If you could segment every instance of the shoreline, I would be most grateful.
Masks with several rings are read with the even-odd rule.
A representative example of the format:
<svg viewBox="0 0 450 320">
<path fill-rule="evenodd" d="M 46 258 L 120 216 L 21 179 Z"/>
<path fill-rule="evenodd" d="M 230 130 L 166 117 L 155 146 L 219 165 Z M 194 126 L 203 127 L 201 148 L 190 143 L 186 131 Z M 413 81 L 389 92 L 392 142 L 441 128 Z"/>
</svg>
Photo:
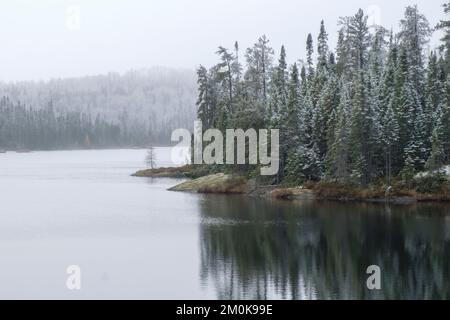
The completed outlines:
<svg viewBox="0 0 450 320">
<path fill-rule="evenodd" d="M 239 194 L 251 197 L 255 197 L 291 201 L 325 201 L 348 202 L 361 202 L 399 204 L 405 205 L 423 202 L 450 202 L 450 194 L 444 193 L 423 194 L 412 190 L 394 191 L 387 197 L 382 189 L 377 189 L 373 186 L 363 187 L 351 187 L 330 183 L 308 183 L 302 186 L 264 185 L 258 185 L 255 179 L 248 178 L 244 176 L 222 173 L 210 174 L 206 174 L 193 165 L 187 165 L 180 167 L 164 168 L 141 170 L 131 175 L 137 177 L 172 178 L 184 178 L 189 179 L 168 189 L 169 191 L 200 193 L 221 194 Z"/>
<path fill-rule="evenodd" d="M 84 147 L 76 148 L 67 148 L 45 149 L 6 149 L 0 148 L 1 153 L 25 153 L 42 152 L 65 151 L 96 151 L 101 150 L 99 151 L 106 150 L 147 150 L 149 147 L 133 146 L 126 146 L 122 147 L 119 146 L 115 147 L 98 147 L 88 148 Z M 154 145 L 155 148 L 167 148 L 172 147 L 167 145 Z"/>
</svg>

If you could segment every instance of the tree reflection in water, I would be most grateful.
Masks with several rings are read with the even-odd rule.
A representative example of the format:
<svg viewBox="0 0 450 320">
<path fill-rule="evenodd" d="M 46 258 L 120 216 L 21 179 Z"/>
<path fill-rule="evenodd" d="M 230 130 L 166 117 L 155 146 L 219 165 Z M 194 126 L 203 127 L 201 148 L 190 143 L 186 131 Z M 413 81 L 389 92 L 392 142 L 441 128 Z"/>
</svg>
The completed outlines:
<svg viewBox="0 0 450 320">
<path fill-rule="evenodd" d="M 411 299 L 450 298 L 450 214 L 450 206 L 445 204 L 424 204 L 409 206 L 389 206 L 377 204 L 366 204 L 323 202 L 294 203 L 286 202 L 274 202 L 230 196 L 206 195 L 201 203 L 202 222 L 200 227 L 201 247 L 201 278 L 204 283 L 212 282 L 219 299 Z M 375 264 L 381 267 L 382 290 L 371 291 L 366 288 L 366 267 Z"/>
</svg>

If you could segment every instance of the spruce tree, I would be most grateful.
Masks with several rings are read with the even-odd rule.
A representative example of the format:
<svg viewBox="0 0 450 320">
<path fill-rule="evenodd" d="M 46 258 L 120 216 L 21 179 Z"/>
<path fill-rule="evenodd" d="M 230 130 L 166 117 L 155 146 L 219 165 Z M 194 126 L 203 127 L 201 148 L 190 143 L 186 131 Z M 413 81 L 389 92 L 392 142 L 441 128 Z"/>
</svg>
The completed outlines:
<svg viewBox="0 0 450 320">
<path fill-rule="evenodd" d="M 318 68 L 321 68 L 326 67 L 327 63 L 328 55 L 328 35 L 325 29 L 324 23 L 323 19 L 321 22 L 320 29 L 318 37 L 317 51 L 318 53 Z"/>
<path fill-rule="evenodd" d="M 442 44 L 441 46 L 441 50 L 443 53 L 444 59 L 446 66 L 446 70 L 450 70 L 450 2 L 447 3 L 443 5 L 444 9 L 444 13 L 448 16 L 446 20 L 441 20 L 439 24 L 437 25 L 437 29 L 441 30 L 444 32 L 444 36 L 441 40 Z"/>
<path fill-rule="evenodd" d="M 346 84 L 342 84 L 339 106 L 338 106 L 336 114 L 336 122 L 333 141 L 330 141 L 330 144 L 326 158 L 326 175 L 327 179 L 342 182 L 348 181 L 350 172 L 350 131 L 352 107 L 349 89 Z"/>
</svg>

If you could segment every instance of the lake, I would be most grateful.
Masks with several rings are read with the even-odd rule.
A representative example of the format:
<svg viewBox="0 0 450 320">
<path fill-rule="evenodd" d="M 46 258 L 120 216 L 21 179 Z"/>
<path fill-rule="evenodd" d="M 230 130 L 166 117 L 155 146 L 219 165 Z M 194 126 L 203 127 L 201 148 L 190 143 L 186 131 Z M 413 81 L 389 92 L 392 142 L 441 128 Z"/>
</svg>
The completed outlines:
<svg viewBox="0 0 450 320">
<path fill-rule="evenodd" d="M 90 150 L 86 151 L 59 151 L 0 154 L 0 298 L 7 299 L 294 299 L 450 299 L 450 206 L 446 204 L 425 204 L 405 206 L 390 206 L 382 204 L 271 201 L 240 196 L 210 195 L 170 192 L 168 188 L 182 181 L 168 178 L 136 178 L 129 175 L 144 167 L 145 150 Z M 381 290 L 368 290 L 366 286 L 366 268 L 371 265 L 379 265 L 381 272 Z M 81 268 L 81 290 L 68 290 L 66 268 L 74 264 Z M 170 148 L 156 148 L 157 165 L 170 166 Z"/>
</svg>

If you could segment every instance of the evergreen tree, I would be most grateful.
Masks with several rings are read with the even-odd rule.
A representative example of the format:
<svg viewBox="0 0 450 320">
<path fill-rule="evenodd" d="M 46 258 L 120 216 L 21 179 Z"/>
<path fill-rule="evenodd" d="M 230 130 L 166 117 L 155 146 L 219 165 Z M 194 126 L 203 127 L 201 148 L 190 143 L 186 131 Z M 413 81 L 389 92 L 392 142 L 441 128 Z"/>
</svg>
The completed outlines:
<svg viewBox="0 0 450 320">
<path fill-rule="evenodd" d="M 288 76 L 286 58 L 286 54 L 284 46 L 282 46 L 280 56 L 278 63 L 273 73 L 271 83 L 269 110 L 268 112 L 269 116 L 268 123 L 271 128 L 278 128 L 280 124 L 280 113 L 282 109 L 286 106 L 287 102 L 288 89 L 287 88 Z"/>
<path fill-rule="evenodd" d="M 299 113 L 300 91 L 300 82 L 298 69 L 296 63 L 292 67 L 289 75 L 288 92 L 287 102 L 280 111 L 280 153 L 280 158 L 282 167 L 279 171 L 284 172 L 284 165 L 289 154 L 296 149 L 300 142 L 298 125 Z"/>
<path fill-rule="evenodd" d="M 280 129 L 280 171 L 275 181 L 298 184 L 310 180 L 328 179 L 334 181 L 367 184 L 384 177 L 390 186 L 394 177 L 399 177 L 407 182 L 411 182 L 416 172 L 426 168 L 434 169 L 450 162 L 450 78 L 448 64 L 448 37 L 444 35 L 442 54 L 431 53 L 427 65 L 422 53 L 430 35 L 430 28 L 426 18 L 414 7 L 407 7 L 397 35 L 380 26 L 374 27 L 374 33 L 370 35 L 367 23 L 368 18 L 361 9 L 353 16 L 341 18 L 338 42 L 335 52 L 330 51 L 327 41 L 328 36 L 322 20 L 317 42 L 317 63 L 313 62 L 314 46 L 311 34 L 307 36 L 306 51 L 306 62 L 299 71 L 296 63 L 288 71 L 285 47 L 281 47 L 278 63 L 273 67 L 271 61 L 273 52 L 268 46 L 268 41 L 264 36 L 251 48 L 246 50 L 247 67 L 241 79 L 237 60 L 238 50 L 232 55 L 222 49 L 220 63 L 208 71 L 204 68 L 199 69 L 199 118 L 211 118 L 216 125 L 226 123 L 235 127 L 258 128 L 263 126 Z M 448 34 L 448 21 L 443 21 L 438 26 Z M 450 4 L 443 9 L 448 14 Z M 223 80 L 228 79 L 227 85 Z"/>
<path fill-rule="evenodd" d="M 307 37 L 306 47 L 307 59 L 307 75 L 309 80 L 311 80 L 314 74 L 313 61 L 313 55 L 314 51 L 313 44 L 313 39 L 311 34 L 309 33 Z"/>
<path fill-rule="evenodd" d="M 431 138 L 432 147 L 430 156 L 427 161 L 426 166 L 429 169 L 437 169 L 448 163 L 449 155 L 446 151 L 446 145 L 448 145 L 448 137 L 450 119 L 449 108 L 442 103 L 438 107 L 436 111 L 436 119 L 433 130 Z"/>
<path fill-rule="evenodd" d="M 352 101 L 353 108 L 350 128 L 351 126 L 351 164 L 352 168 L 351 177 L 356 181 L 366 184 L 371 181 L 373 172 L 372 171 L 372 128 L 372 123 L 370 105 L 368 104 L 364 73 L 361 70 L 355 77 L 353 85 L 353 89 L 354 93 Z"/>
<path fill-rule="evenodd" d="M 299 115 L 300 93 L 300 84 L 298 66 L 294 63 L 291 69 L 289 82 L 288 89 L 288 99 L 284 116 L 282 119 L 285 126 L 286 138 L 285 140 L 289 146 L 294 147 L 299 144 L 299 132 L 298 123 Z"/>
<path fill-rule="evenodd" d="M 226 102 L 227 112 L 231 114 L 234 112 L 234 102 L 233 95 L 235 90 L 234 86 L 233 69 L 234 63 L 236 59 L 228 50 L 220 46 L 216 53 L 220 56 L 221 61 L 216 67 L 216 75 L 218 79 L 222 85 L 222 90 L 226 97 Z"/>
<path fill-rule="evenodd" d="M 336 65 L 337 63 L 336 70 L 338 74 L 338 75 L 342 75 L 346 69 L 346 68 L 348 61 L 348 42 L 346 41 L 344 28 L 341 28 L 339 31 L 337 45 L 336 50 L 337 60 Z"/>
<path fill-rule="evenodd" d="M 213 127 L 215 123 L 217 115 L 216 104 L 216 99 L 214 89 L 211 84 L 211 81 L 206 67 L 200 66 L 197 71 L 198 81 L 198 92 L 197 107 L 198 109 L 197 113 L 199 118 L 202 122 L 204 127 L 207 129 Z"/>
<path fill-rule="evenodd" d="M 424 102 L 424 94 L 423 90 L 425 83 L 424 75 L 423 50 L 424 46 L 428 43 L 431 33 L 431 29 L 425 16 L 419 12 L 417 6 L 408 6 L 405 11 L 404 16 L 400 23 L 401 29 L 399 36 L 401 44 L 406 50 L 408 58 L 410 73 L 410 81 L 412 81 L 422 105 Z"/>
<path fill-rule="evenodd" d="M 334 133 L 334 137 L 333 141 L 330 141 L 330 147 L 326 157 L 326 177 L 330 180 L 334 180 L 344 182 L 349 179 L 350 169 L 350 137 L 351 113 L 352 107 L 349 89 L 344 83 L 341 90 L 340 101 L 337 111 L 336 122 Z"/>
<path fill-rule="evenodd" d="M 347 44 L 351 49 L 347 58 L 351 61 L 349 61 L 349 66 L 352 72 L 357 71 L 363 69 L 367 60 L 368 49 L 370 44 L 370 36 L 368 27 L 367 23 L 368 17 L 364 13 L 362 9 L 359 9 L 357 13 L 354 16 L 341 18 L 341 23 L 344 27 L 347 34 L 346 40 Z"/>
<path fill-rule="evenodd" d="M 327 63 L 328 55 L 329 48 L 328 50 L 328 35 L 325 29 L 324 22 L 322 19 L 321 23 L 320 30 L 318 38 L 318 48 L 317 46 L 318 52 L 318 68 L 321 68 L 326 67 Z"/>
<path fill-rule="evenodd" d="M 265 109 L 267 105 L 267 97 L 269 82 L 269 78 L 271 73 L 274 51 L 269 45 L 269 39 L 264 35 L 263 35 L 253 47 L 247 49 L 246 57 L 248 68 L 245 76 L 248 83 L 248 87 L 253 98 L 256 101 L 260 104 L 260 108 Z"/>
<path fill-rule="evenodd" d="M 445 57 L 446 70 L 450 70 L 450 17 L 449 18 L 448 16 L 447 20 L 441 20 L 439 24 L 437 25 L 437 29 L 443 30 L 444 34 L 443 38 L 440 40 L 442 41 L 441 50 L 443 52 L 443 56 Z M 450 15 L 450 2 L 447 3 L 443 5 L 445 14 Z"/>
<path fill-rule="evenodd" d="M 386 110 L 383 115 L 381 121 L 381 140 L 383 148 L 384 154 L 384 173 L 387 180 L 388 185 L 391 185 L 391 181 L 394 174 L 393 171 L 393 157 L 395 154 L 393 151 L 399 140 L 399 130 L 400 130 L 394 108 L 392 99 L 390 99 L 387 106 Z"/>
</svg>

